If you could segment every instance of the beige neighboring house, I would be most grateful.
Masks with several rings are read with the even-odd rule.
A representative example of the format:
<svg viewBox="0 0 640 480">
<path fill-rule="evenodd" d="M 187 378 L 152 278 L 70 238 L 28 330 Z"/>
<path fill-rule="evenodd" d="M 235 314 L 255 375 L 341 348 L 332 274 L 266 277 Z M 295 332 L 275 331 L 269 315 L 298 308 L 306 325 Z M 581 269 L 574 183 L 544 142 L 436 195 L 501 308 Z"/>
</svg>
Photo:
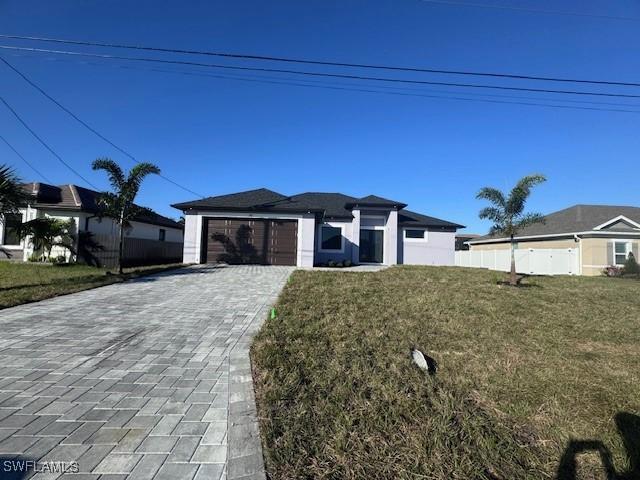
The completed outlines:
<svg viewBox="0 0 640 480">
<path fill-rule="evenodd" d="M 592 205 L 576 205 L 545 216 L 545 223 L 533 225 L 524 229 L 515 237 L 517 249 L 578 249 L 579 254 L 580 274 L 589 276 L 600 275 L 606 266 L 623 266 L 630 252 L 638 259 L 640 243 L 640 208 L 628 206 Z M 510 249 L 510 238 L 487 235 L 467 241 L 471 251 Z"/>
<path fill-rule="evenodd" d="M 16 227 L 21 223 L 38 218 L 53 218 L 73 221 L 76 242 L 82 231 L 90 232 L 104 250 L 95 254 L 104 266 L 111 266 L 116 261 L 119 228 L 111 218 L 98 216 L 99 208 L 97 203 L 99 192 L 71 184 L 58 186 L 42 183 L 30 183 L 23 186 L 32 198 L 18 214 L 10 215 L 0 221 L 0 260 L 7 259 L 18 261 L 27 261 L 33 253 L 33 246 L 29 238 L 21 239 L 16 235 Z M 180 223 L 148 210 L 130 222 L 132 227 L 125 231 L 125 256 L 133 264 L 140 264 L 152 262 L 179 262 L 182 254 L 183 236 L 183 227 Z M 69 259 L 71 253 L 66 249 L 56 246 L 52 252 L 52 258 L 62 254 Z"/>
</svg>

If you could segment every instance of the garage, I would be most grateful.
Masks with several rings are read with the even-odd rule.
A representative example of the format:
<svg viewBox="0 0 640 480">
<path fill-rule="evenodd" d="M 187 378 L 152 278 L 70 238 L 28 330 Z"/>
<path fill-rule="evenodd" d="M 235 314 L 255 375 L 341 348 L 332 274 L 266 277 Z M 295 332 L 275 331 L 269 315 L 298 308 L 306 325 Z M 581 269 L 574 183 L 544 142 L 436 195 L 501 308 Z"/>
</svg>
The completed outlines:
<svg viewBox="0 0 640 480">
<path fill-rule="evenodd" d="M 297 220 L 286 220 L 224 217 L 226 218 L 206 218 L 203 224 L 206 241 L 206 249 L 204 249 L 204 261 L 208 263 L 251 264 L 282 265 L 296 265 L 297 255 Z"/>
</svg>

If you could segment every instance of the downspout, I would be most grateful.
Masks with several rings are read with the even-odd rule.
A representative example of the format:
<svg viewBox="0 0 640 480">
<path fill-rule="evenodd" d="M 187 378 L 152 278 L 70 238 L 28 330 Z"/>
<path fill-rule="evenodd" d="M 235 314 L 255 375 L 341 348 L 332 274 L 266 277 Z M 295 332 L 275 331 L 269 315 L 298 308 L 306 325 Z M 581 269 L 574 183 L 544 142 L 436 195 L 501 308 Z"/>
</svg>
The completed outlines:
<svg viewBox="0 0 640 480">
<path fill-rule="evenodd" d="M 582 276 L 583 274 L 583 265 L 582 244 L 581 240 L 583 240 L 576 234 L 574 234 L 574 239 L 577 244 L 578 242 L 578 246 L 579 266 L 579 275 Z"/>
</svg>

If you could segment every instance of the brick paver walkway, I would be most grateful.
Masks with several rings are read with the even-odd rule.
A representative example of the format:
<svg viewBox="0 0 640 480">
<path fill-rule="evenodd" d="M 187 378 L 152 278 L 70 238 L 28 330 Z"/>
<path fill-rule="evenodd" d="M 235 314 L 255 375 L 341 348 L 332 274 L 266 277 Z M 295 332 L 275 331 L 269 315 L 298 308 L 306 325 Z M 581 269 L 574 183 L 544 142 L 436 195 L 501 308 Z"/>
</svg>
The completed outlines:
<svg viewBox="0 0 640 480">
<path fill-rule="evenodd" d="M 293 268 L 285 267 L 240 266 L 221 268 L 193 267 L 0 311 L 0 478 L 15 478 L 2 471 L 10 459 L 18 458 L 38 461 L 36 478 L 113 479 L 122 478 L 166 480 L 264 478 L 248 355 L 249 338 L 257 330 Z M 78 462 L 72 468 L 84 475 L 47 472 L 59 468 L 55 462 Z"/>
</svg>

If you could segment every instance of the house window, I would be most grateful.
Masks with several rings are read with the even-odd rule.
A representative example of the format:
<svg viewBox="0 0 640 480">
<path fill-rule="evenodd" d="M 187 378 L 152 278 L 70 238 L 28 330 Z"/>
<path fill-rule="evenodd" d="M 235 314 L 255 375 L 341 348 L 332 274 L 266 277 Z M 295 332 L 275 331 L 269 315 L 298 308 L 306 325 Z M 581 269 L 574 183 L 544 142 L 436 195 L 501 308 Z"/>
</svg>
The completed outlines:
<svg viewBox="0 0 640 480">
<path fill-rule="evenodd" d="M 425 239 L 425 232 L 427 232 L 423 229 L 406 229 L 404 230 L 405 234 L 405 238 L 408 239 L 417 239 L 421 240 Z"/>
<path fill-rule="evenodd" d="M 631 251 L 631 242 L 614 242 L 614 264 L 617 266 L 623 266 L 628 256 Z"/>
<path fill-rule="evenodd" d="M 342 230 L 340 227 L 336 227 L 325 225 L 321 226 L 321 250 L 326 251 L 338 251 L 342 250 Z"/>
<path fill-rule="evenodd" d="M 20 245 L 20 239 L 17 233 L 17 228 L 22 222 L 22 214 L 7 214 L 4 219 L 4 224 L 3 245 L 9 245 L 14 246 Z"/>
<path fill-rule="evenodd" d="M 164 229 L 159 229 L 159 241 L 165 241 L 166 234 L 166 230 Z"/>
</svg>

